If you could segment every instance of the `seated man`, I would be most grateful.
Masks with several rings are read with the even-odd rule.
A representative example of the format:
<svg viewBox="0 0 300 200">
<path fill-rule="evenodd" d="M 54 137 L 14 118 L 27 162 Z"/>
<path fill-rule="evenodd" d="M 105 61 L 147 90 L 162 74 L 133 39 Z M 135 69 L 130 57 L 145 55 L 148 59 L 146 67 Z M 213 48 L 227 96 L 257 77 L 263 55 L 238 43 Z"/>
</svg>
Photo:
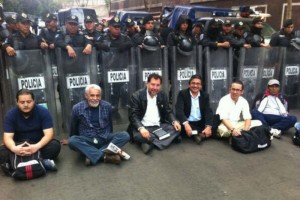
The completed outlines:
<svg viewBox="0 0 300 200">
<path fill-rule="evenodd" d="M 226 137 L 237 136 L 241 135 L 241 130 L 248 130 L 253 127 L 262 125 L 259 120 L 251 120 L 251 116 L 248 103 L 246 99 L 241 96 L 244 90 L 244 84 L 240 81 L 236 81 L 231 84 L 229 94 L 228 94 L 220 99 L 216 113 L 220 115 L 221 124 L 218 127 L 217 133 L 221 137 Z M 241 118 L 242 115 L 242 120 Z"/>
<path fill-rule="evenodd" d="M 198 75 L 193 75 L 189 81 L 189 88 L 180 91 L 177 97 L 176 108 L 176 116 L 179 120 L 181 124 L 183 124 L 185 134 L 189 137 L 193 136 L 193 137 L 198 145 L 205 138 L 209 138 L 212 134 L 213 114 L 209 104 L 209 98 L 208 94 L 202 91 L 202 77 Z M 192 134 L 192 131 L 196 131 L 196 134 Z"/>
<path fill-rule="evenodd" d="M 130 138 L 128 133 L 124 131 L 120 132 L 112 133 L 113 129 L 112 124 L 112 109 L 111 104 L 101 99 L 101 89 L 98 85 L 93 84 L 86 86 L 85 93 L 85 98 L 87 99 L 80 102 L 73 107 L 72 119 L 71 124 L 70 137 L 68 141 L 69 148 L 73 150 L 81 153 L 86 156 L 85 163 L 87 166 L 91 165 L 95 165 L 102 158 L 106 163 L 110 163 L 119 164 L 124 155 L 121 151 L 116 154 L 103 153 L 103 150 L 111 143 L 115 144 L 119 148 L 123 147 L 129 140 Z"/>
<path fill-rule="evenodd" d="M 0 146 L 0 164 L 10 163 L 10 151 L 20 156 L 27 156 L 33 154 L 38 151 L 40 151 L 41 155 L 44 160 L 42 162 L 47 170 L 57 170 L 55 164 L 53 160 L 57 157 L 60 152 L 61 146 L 59 141 L 53 138 L 54 134 L 53 125 L 52 119 L 48 110 L 40 105 L 36 105 L 34 95 L 31 90 L 23 89 L 18 91 L 16 97 L 16 101 L 17 105 L 10 110 L 8 112 L 5 117 L 4 124 L 4 128 L 3 141 L 4 145 Z"/>
<path fill-rule="evenodd" d="M 147 87 L 143 89 L 137 91 L 131 96 L 130 107 L 129 119 L 130 123 L 128 130 L 132 133 L 133 139 L 141 145 L 142 149 L 145 154 L 149 153 L 153 148 L 154 145 L 160 149 L 165 149 L 170 145 L 172 141 L 179 142 L 181 141 L 179 134 L 181 127 L 179 123 L 176 119 L 168 103 L 168 97 L 164 92 L 160 91 L 162 80 L 161 76 L 157 74 L 149 74 L 147 82 Z M 152 132 L 160 128 L 165 131 L 171 135 L 167 138 L 159 140 Z"/>
<path fill-rule="evenodd" d="M 280 89 L 280 85 L 279 81 L 275 79 L 269 80 L 267 89 L 264 94 L 258 94 L 255 99 L 253 104 L 251 113 L 254 119 L 261 120 L 262 124 L 267 125 L 271 127 L 271 132 L 275 138 L 280 138 L 282 130 L 283 132 L 294 126 L 297 121 L 296 117 L 288 114 L 288 103 L 283 96 L 279 93 Z"/>
</svg>

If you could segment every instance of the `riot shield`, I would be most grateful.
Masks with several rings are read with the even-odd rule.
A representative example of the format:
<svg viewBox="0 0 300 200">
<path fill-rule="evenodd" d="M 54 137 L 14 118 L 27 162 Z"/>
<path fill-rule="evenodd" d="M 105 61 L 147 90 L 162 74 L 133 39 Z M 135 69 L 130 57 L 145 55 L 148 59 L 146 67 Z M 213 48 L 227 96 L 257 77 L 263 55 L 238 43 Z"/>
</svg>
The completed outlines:
<svg viewBox="0 0 300 200">
<path fill-rule="evenodd" d="M 177 49 L 176 47 L 169 47 L 169 53 L 168 51 L 171 71 L 171 92 L 173 103 L 173 107 L 174 109 L 177 97 L 177 96 L 180 90 L 185 89 L 189 87 L 189 80 L 191 76 L 197 73 L 199 74 L 202 70 L 202 47 L 196 46 L 198 47 L 195 46 L 190 54 L 186 55 L 181 54 Z"/>
<path fill-rule="evenodd" d="M 138 66 L 137 83 L 137 89 L 139 89 L 145 87 L 149 74 L 156 73 L 161 75 L 163 81 L 162 86 L 162 90 L 167 93 L 168 93 L 169 86 L 168 67 L 168 59 L 167 48 L 160 49 L 156 51 L 151 51 L 144 49 L 139 48 L 135 48 L 137 61 L 136 65 Z"/>
<path fill-rule="evenodd" d="M 282 52 L 280 47 L 273 47 L 271 48 L 259 48 L 261 49 L 260 54 L 260 59 L 261 65 L 263 69 L 261 81 L 260 91 L 258 92 L 263 92 L 265 91 L 269 80 L 275 78 L 275 79 L 279 79 L 280 69 L 282 64 L 283 56 Z"/>
<path fill-rule="evenodd" d="M 252 103 L 257 93 L 261 91 L 261 79 L 263 71 L 261 58 L 259 55 L 265 50 L 262 48 L 255 48 L 247 49 L 244 48 L 240 49 L 240 55 L 239 57 L 237 79 L 242 81 L 244 84 L 244 88 L 243 97 L 248 100 L 250 106 Z"/>
<path fill-rule="evenodd" d="M 23 89 L 27 89 L 32 90 L 35 97 L 35 103 L 43 106 L 47 108 L 51 114 L 53 120 L 55 132 L 58 133 L 59 130 L 57 124 L 57 112 L 54 94 L 53 82 L 48 51 L 43 51 L 38 49 L 36 50 L 16 50 L 16 56 L 12 57 L 6 56 L 5 58 L 7 70 L 7 78 L 8 82 L 7 87 L 11 91 L 11 95 L 8 97 L 11 105 L 15 105 L 15 96 L 18 90 Z"/>
<path fill-rule="evenodd" d="M 206 46 L 205 51 L 205 66 L 206 76 L 205 80 L 207 88 L 207 92 L 210 96 L 210 101 L 213 112 L 215 112 L 217 108 L 219 100 L 225 95 L 227 94 L 229 90 L 230 84 L 232 81 L 232 50 L 230 47 L 229 49 L 219 48 L 217 50 L 213 50 Z"/>
<path fill-rule="evenodd" d="M 289 108 L 295 109 L 298 105 L 296 104 L 299 103 L 299 91 L 300 93 L 299 80 L 300 55 L 300 51 L 299 51 L 295 49 L 289 49 L 283 48 L 282 51 L 284 56 L 283 59 L 283 63 L 281 73 L 281 81 L 280 79 L 281 85 L 281 92 L 287 99 L 289 104 Z"/>
<path fill-rule="evenodd" d="M 59 81 L 61 108 L 63 120 L 63 127 L 65 131 L 69 131 L 72 113 L 72 109 L 74 105 L 78 103 L 84 99 L 85 87 L 90 84 L 93 83 L 97 84 L 97 68 L 96 51 L 94 48 L 91 55 L 84 55 L 82 52 L 83 48 L 74 48 L 77 56 L 74 58 L 69 58 L 67 51 L 57 48 L 56 51 L 57 64 L 59 77 Z"/>
<path fill-rule="evenodd" d="M 101 83 L 103 89 L 103 93 L 102 98 L 111 103 L 113 110 L 113 123 L 116 125 L 124 124 L 128 124 L 128 108 L 129 100 L 131 95 L 136 89 L 136 80 L 135 71 L 136 71 L 133 67 L 132 62 L 133 58 L 132 57 L 133 49 L 126 51 L 120 52 L 115 48 L 111 48 L 109 52 L 101 51 L 100 75 Z"/>
<path fill-rule="evenodd" d="M 4 61 L 2 55 L 2 53 L 0 53 L 0 128 L 1 134 L 3 131 L 3 120 L 6 112 L 5 109 L 5 101 L 4 103 L 5 98 L 3 97 L 7 96 L 5 94 L 6 89 L 5 88 L 6 83 L 5 80 L 5 68 Z"/>
</svg>

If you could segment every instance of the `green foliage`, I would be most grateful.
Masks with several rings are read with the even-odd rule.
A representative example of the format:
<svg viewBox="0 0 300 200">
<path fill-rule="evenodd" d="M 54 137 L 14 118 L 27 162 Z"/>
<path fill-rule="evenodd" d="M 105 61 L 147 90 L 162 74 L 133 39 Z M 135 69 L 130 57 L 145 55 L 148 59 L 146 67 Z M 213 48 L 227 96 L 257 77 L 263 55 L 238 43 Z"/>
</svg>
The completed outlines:
<svg viewBox="0 0 300 200">
<path fill-rule="evenodd" d="M 43 16 L 50 12 L 52 13 L 58 11 L 61 7 L 62 9 L 62 3 L 66 1 L 60 0 L 12 0 L 1 0 L 3 1 L 3 5 L 4 11 L 8 11 L 20 13 L 20 12 L 24 12 L 28 14 L 39 16 Z"/>
</svg>

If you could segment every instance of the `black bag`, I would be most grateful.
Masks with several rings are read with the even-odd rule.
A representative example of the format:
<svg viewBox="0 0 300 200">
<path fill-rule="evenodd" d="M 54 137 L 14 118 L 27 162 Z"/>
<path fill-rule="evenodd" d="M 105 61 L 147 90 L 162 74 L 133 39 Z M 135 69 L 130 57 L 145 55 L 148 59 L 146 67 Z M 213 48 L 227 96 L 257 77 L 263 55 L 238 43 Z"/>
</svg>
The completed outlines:
<svg viewBox="0 0 300 200">
<path fill-rule="evenodd" d="M 249 153 L 254 152 L 268 148 L 271 144 L 271 137 L 270 128 L 267 126 L 261 125 L 263 126 L 254 127 L 252 128 L 248 131 L 241 131 L 241 135 L 240 136 L 232 137 L 232 148 L 237 151 L 244 153 Z"/>
<path fill-rule="evenodd" d="M 42 160 L 41 156 L 40 151 L 37 151 L 37 152 L 29 156 L 19 156 L 13 153 L 11 153 L 10 158 L 12 171 L 11 176 L 15 178 L 15 179 L 24 180 L 28 180 L 40 177 L 45 175 L 46 174 L 46 170 L 43 165 L 41 161 Z"/>
<path fill-rule="evenodd" d="M 292 140 L 295 145 L 300 146 L 300 133 L 298 130 L 293 137 Z"/>
</svg>

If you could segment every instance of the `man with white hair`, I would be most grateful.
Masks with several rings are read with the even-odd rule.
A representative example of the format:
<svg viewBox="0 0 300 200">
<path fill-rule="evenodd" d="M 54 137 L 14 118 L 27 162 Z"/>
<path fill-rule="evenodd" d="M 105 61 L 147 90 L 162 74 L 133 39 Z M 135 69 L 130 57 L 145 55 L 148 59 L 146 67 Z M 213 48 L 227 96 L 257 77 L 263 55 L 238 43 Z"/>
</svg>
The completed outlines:
<svg viewBox="0 0 300 200">
<path fill-rule="evenodd" d="M 124 155 L 121 150 L 116 154 L 103 153 L 103 150 L 111 143 L 115 144 L 119 148 L 123 147 L 130 139 L 129 134 L 125 131 L 113 133 L 112 120 L 112 107 L 110 103 L 103 100 L 101 100 L 101 88 L 95 84 L 91 84 L 86 87 L 85 92 L 85 98 L 86 99 L 73 106 L 72 117 L 70 135 L 68 142 L 70 149 L 81 153 L 86 156 L 85 163 L 87 165 L 95 165 L 99 161 L 103 159 L 104 162 L 109 163 L 119 164 Z"/>
<path fill-rule="evenodd" d="M 265 93 L 257 95 L 252 106 L 253 110 L 251 112 L 253 119 L 261 120 L 262 124 L 267 125 L 271 127 L 271 132 L 275 138 L 280 138 L 282 131 L 286 131 L 290 128 L 293 127 L 297 120 L 297 118 L 288 114 L 288 104 L 287 100 L 283 96 L 283 95 L 279 93 L 280 89 L 280 82 L 275 79 L 271 79 L 268 83 L 267 89 Z"/>
</svg>

